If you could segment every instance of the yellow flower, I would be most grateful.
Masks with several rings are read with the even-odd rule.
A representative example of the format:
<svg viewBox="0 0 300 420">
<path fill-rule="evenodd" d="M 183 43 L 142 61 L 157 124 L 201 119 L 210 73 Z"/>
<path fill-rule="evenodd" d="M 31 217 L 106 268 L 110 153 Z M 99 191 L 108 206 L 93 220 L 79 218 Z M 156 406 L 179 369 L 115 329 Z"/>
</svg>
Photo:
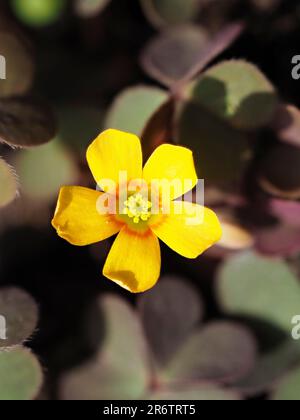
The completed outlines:
<svg viewBox="0 0 300 420">
<path fill-rule="evenodd" d="M 181 201 L 174 201 L 195 187 L 197 180 L 192 153 L 189 149 L 179 146 L 164 144 L 156 149 L 143 168 L 141 144 L 139 138 L 134 135 L 114 130 L 107 130 L 98 136 L 87 150 L 87 162 L 101 192 L 81 187 L 61 187 L 56 210 L 52 223 L 59 236 L 74 245 L 83 246 L 104 240 L 119 233 L 110 251 L 103 269 L 103 275 L 130 291 L 136 293 L 146 291 L 155 285 L 160 275 L 161 261 L 159 238 L 172 249 L 186 258 L 196 258 L 221 238 L 221 228 L 217 217 L 213 211 L 197 204 Z M 181 188 L 178 189 L 174 180 L 180 181 Z M 121 175 L 126 174 L 126 179 L 123 183 Z M 169 183 L 171 187 L 167 189 L 163 187 Z M 116 190 L 112 190 L 114 185 L 118 186 Z M 110 180 L 112 186 L 108 186 Z"/>
</svg>

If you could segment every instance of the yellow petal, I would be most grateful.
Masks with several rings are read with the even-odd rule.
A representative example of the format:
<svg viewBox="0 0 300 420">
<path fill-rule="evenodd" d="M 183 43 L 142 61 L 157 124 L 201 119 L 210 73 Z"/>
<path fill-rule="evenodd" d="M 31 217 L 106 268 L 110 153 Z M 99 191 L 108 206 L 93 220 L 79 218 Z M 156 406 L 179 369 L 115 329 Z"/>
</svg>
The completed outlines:
<svg viewBox="0 0 300 420">
<path fill-rule="evenodd" d="M 160 247 L 159 242 L 155 235 L 149 230 L 143 234 L 129 230 L 127 227 L 124 227 L 117 237 L 111 249 L 106 261 L 103 271 L 103 275 L 133 293 L 143 292 L 153 287 L 156 283 L 159 277 L 161 264 Z"/>
<path fill-rule="evenodd" d="M 92 173 L 98 185 L 105 191 L 109 191 L 109 189 L 103 180 L 109 180 L 114 181 L 118 186 L 120 177 L 120 172 L 126 171 L 128 181 L 135 179 L 141 179 L 142 175 L 142 153 L 140 139 L 134 135 L 116 130 L 110 129 L 99 135 L 89 147 L 87 151 L 87 160 Z"/>
<path fill-rule="evenodd" d="M 179 197 L 194 188 L 197 183 L 197 175 L 195 169 L 192 151 L 184 147 L 167 144 L 163 144 L 156 149 L 150 157 L 145 166 L 143 172 L 143 178 L 149 183 L 153 180 L 158 180 L 175 181 L 170 195 L 170 199 L 174 199 Z"/>
<path fill-rule="evenodd" d="M 193 259 L 197 257 L 222 238 L 222 232 L 220 223 L 215 213 L 209 209 L 193 203 L 176 201 L 171 203 L 169 215 L 164 215 L 156 225 L 151 226 L 152 231 L 164 242 L 172 249 L 184 257 Z"/>
<path fill-rule="evenodd" d="M 112 215 L 101 215 L 97 210 L 97 201 L 103 193 L 82 187 L 65 187 L 61 188 L 55 213 L 52 223 L 53 227 L 57 230 L 58 235 L 74 245 L 82 246 L 98 242 L 107 238 L 119 232 L 122 227 L 120 223 L 116 222 Z"/>
</svg>

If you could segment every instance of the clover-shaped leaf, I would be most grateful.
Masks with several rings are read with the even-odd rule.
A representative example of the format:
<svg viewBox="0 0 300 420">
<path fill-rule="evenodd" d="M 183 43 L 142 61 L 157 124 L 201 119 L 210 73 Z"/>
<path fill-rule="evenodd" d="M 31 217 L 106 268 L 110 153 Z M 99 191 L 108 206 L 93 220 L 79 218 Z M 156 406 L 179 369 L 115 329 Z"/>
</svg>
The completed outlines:
<svg viewBox="0 0 300 420">
<path fill-rule="evenodd" d="M 61 387 L 63 399 L 73 400 L 80 399 L 88 400 L 119 399 L 137 399 L 144 393 L 148 383 L 149 375 L 149 368 L 147 356 L 147 349 L 140 323 L 133 309 L 119 298 L 111 296 L 107 296 L 99 301 L 100 309 L 104 316 L 105 333 L 104 331 L 104 342 L 99 350 L 99 354 L 91 362 L 68 373 L 62 382 Z"/>
<path fill-rule="evenodd" d="M 259 178 L 259 184 L 265 191 L 277 197 L 285 199 L 300 199 L 300 173 L 299 169 L 300 161 L 300 148 L 292 145 L 278 142 L 271 147 L 262 159 L 260 163 Z"/>
<path fill-rule="evenodd" d="M 293 105 L 287 104 L 280 104 L 277 110 L 271 125 L 278 137 L 281 141 L 289 143 L 295 146 L 300 147 L 300 110 Z"/>
<path fill-rule="evenodd" d="M 76 176 L 76 169 L 71 156 L 57 138 L 56 140 L 49 143 L 30 150 L 24 150 L 20 151 L 16 159 L 16 168 L 21 180 L 21 188 L 23 193 L 32 198 L 43 200 L 52 199 L 57 193 L 61 185 L 67 185 L 73 183 Z"/>
<path fill-rule="evenodd" d="M 300 286 L 296 277 L 286 263 L 278 259 L 271 259 L 262 257 L 252 252 L 246 252 L 233 256 L 224 263 L 220 270 L 217 285 L 217 295 L 222 308 L 229 315 L 247 320 L 257 332 L 262 342 L 262 350 L 259 356 L 257 364 L 252 372 L 235 385 L 251 393 L 260 392 L 272 386 L 273 382 L 291 367 L 300 358 L 300 347 L 298 342 L 291 338 L 292 322 L 295 315 L 300 313 Z"/>
<path fill-rule="evenodd" d="M 255 342 L 251 334 L 245 329 L 239 325 L 228 322 L 216 322 L 210 324 L 194 333 L 190 337 L 175 356 L 166 370 L 166 377 L 168 381 L 175 382 L 214 381 L 219 382 L 223 381 L 230 382 L 244 376 L 253 368 L 256 355 L 256 351 Z"/>
<path fill-rule="evenodd" d="M 191 80 L 204 69 L 206 65 L 226 49 L 239 35 L 243 29 L 243 25 L 239 23 L 234 23 L 228 25 L 211 38 L 208 34 L 202 27 L 194 25 L 184 25 L 170 29 L 159 35 L 151 41 L 144 51 L 141 57 L 141 63 L 144 70 L 152 77 L 164 85 L 169 86 Z"/>
<path fill-rule="evenodd" d="M 170 277 L 163 280 L 159 285 L 143 295 L 139 301 L 139 307 L 147 339 L 158 365 L 163 366 L 166 364 L 191 333 L 198 322 L 202 319 L 204 310 L 202 301 L 200 297 L 190 285 L 179 278 Z"/>
<path fill-rule="evenodd" d="M 201 4 L 201 0 L 187 0 L 183 1 L 181 0 L 141 0 L 142 7 L 147 17 L 152 24 L 159 27 L 167 25 L 172 25 L 186 22 L 191 21 L 195 19 L 199 11 Z"/>
<path fill-rule="evenodd" d="M 296 201 L 283 200 L 274 198 L 274 199 L 270 200 L 269 207 L 270 212 L 281 221 L 281 222 L 291 226 L 300 227 L 300 202 Z"/>
<path fill-rule="evenodd" d="M 189 147 L 194 153 L 198 176 L 204 179 L 209 183 L 220 184 L 228 184 L 240 180 L 248 163 L 249 151 L 249 145 L 246 136 L 231 127 L 219 118 L 208 112 L 202 107 L 197 104 L 190 102 L 179 105 L 176 126 L 177 136 L 177 141 L 182 145 Z M 205 155 L 205 159 L 201 158 Z"/>
<path fill-rule="evenodd" d="M 218 116 L 227 121 L 235 127 L 241 129 L 255 129 L 269 123 L 272 119 L 276 109 L 277 103 L 277 95 L 275 89 L 272 85 L 256 66 L 245 61 L 241 60 L 232 60 L 222 62 L 210 68 L 200 76 L 198 80 L 194 81 L 187 87 L 186 96 L 191 100 L 198 103 Z"/>
<path fill-rule="evenodd" d="M 3 30 L 0 30 L 0 54 L 5 58 L 4 67 L 6 69 L 5 74 L 5 79 L 0 82 L 0 97 L 6 97 L 25 94 L 30 88 L 33 80 L 34 70 L 34 66 L 32 56 L 29 50 L 26 42 L 24 42 L 22 38 L 14 33 Z"/>
<path fill-rule="evenodd" d="M 233 380 L 247 373 L 254 363 L 255 355 L 255 344 L 248 330 L 237 324 L 213 324 L 201 330 L 196 328 L 203 315 L 201 299 L 191 285 L 187 284 L 185 280 L 175 277 L 162 279 L 156 288 L 142 296 L 139 302 L 139 311 L 142 316 L 142 326 L 139 321 L 138 314 L 126 303 L 117 297 L 107 296 L 99 300 L 104 322 L 104 335 L 102 343 L 95 357 L 89 362 L 65 375 L 61 384 L 61 394 L 63 399 L 141 399 L 164 398 L 227 399 L 240 399 L 237 394 L 219 387 L 216 383 Z M 192 349 L 190 364 L 185 355 L 186 349 Z M 217 359 L 210 356 L 208 352 L 218 352 Z M 192 374 L 191 366 L 200 368 Z M 229 357 L 231 362 L 227 368 Z M 200 333 L 202 338 L 198 341 Z"/>
<path fill-rule="evenodd" d="M 140 307 L 143 323 L 158 371 L 158 382 L 162 381 L 165 386 L 172 388 L 175 384 L 182 387 L 193 383 L 210 382 L 221 382 L 233 380 L 241 377 L 248 373 L 254 365 L 256 356 L 256 344 L 250 332 L 238 324 L 227 322 L 208 323 L 203 329 L 199 325 L 203 311 L 201 301 L 197 295 L 196 290 L 182 279 L 178 278 L 166 278 L 161 280 L 155 289 L 143 295 L 140 300 Z"/>
<path fill-rule="evenodd" d="M 282 329 L 289 334 L 291 329 L 291 321 L 294 315 L 300 312 L 300 287 L 296 277 L 286 264 L 282 260 L 264 258 L 251 252 L 246 252 L 234 256 L 224 263 L 219 274 L 219 280 L 217 286 L 218 295 L 222 308 L 228 313 L 241 316 L 258 318 L 266 322 L 273 324 Z"/>
<path fill-rule="evenodd" d="M 171 29 L 159 35 L 151 41 L 144 51 L 141 57 L 141 63 L 144 70 L 152 77 L 167 86 L 170 86 L 185 76 L 195 64 L 195 60 L 203 49 L 208 41 L 208 35 L 205 30 L 198 26 L 186 25 Z"/>
<path fill-rule="evenodd" d="M 27 349 L 21 347 L 17 347 L 9 351 L 0 351 L 0 400 L 28 400 L 33 399 L 37 396 L 42 384 L 42 371 L 39 363 L 35 356 Z"/>
<path fill-rule="evenodd" d="M 6 348 L 20 344 L 30 337 L 36 328 L 38 319 L 38 311 L 37 306 L 32 297 L 22 290 L 17 288 L 9 288 L 0 288 L 0 314 L 3 318 L 5 322 L 4 329 L 5 335 L 5 339 L 0 339 L 0 350 L 3 346 Z"/>
<path fill-rule="evenodd" d="M 68 145 L 85 156 L 86 150 L 92 139 L 95 139 L 101 131 L 103 127 L 103 112 L 96 107 L 86 106 L 65 106 L 58 109 L 58 117 L 59 131 L 58 135 L 64 143 L 68 144 Z"/>
<path fill-rule="evenodd" d="M 1 187 L 0 190 L 0 208 L 9 204 L 15 198 L 17 193 L 18 185 L 17 177 L 13 169 L 0 157 L 0 183 Z"/>
<path fill-rule="evenodd" d="M 112 128 L 134 133 L 140 135 L 151 117 L 155 112 L 168 98 L 167 92 L 159 88 L 141 85 L 127 89 L 117 96 L 108 112 L 105 124 L 106 128 Z"/>
<path fill-rule="evenodd" d="M 251 396 L 263 393 L 273 388 L 277 381 L 289 372 L 291 368 L 299 362 L 300 355 L 299 344 L 293 340 L 290 339 L 275 347 L 270 351 L 264 352 L 260 355 L 254 368 L 250 373 L 234 384 L 234 388 L 240 390 L 243 394 Z"/>
<path fill-rule="evenodd" d="M 274 257 L 290 257 L 297 256 L 300 251 L 300 226 L 296 227 L 291 225 L 285 224 L 279 224 L 274 226 L 263 228 L 258 231 L 256 235 L 256 250 L 260 253 L 267 256 Z"/>
<path fill-rule="evenodd" d="M 40 145 L 47 142 L 53 138 L 55 134 L 55 125 L 51 110 L 49 107 L 39 101 L 34 100 L 30 98 L 9 98 L 0 100 L 0 141 L 7 143 L 13 146 L 26 147 Z"/>
</svg>

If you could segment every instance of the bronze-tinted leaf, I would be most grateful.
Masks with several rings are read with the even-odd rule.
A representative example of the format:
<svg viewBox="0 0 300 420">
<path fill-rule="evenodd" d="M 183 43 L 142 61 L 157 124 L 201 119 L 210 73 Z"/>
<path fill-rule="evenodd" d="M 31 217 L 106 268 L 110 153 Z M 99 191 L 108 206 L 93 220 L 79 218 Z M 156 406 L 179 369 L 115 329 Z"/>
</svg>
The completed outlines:
<svg viewBox="0 0 300 420">
<path fill-rule="evenodd" d="M 0 80 L 0 97 L 5 97 L 25 94 L 30 88 L 33 80 L 34 72 L 34 68 L 33 59 L 31 53 L 28 49 L 27 43 L 23 42 L 22 39 L 15 34 L 10 32 L 0 30 L 0 53 L 5 59 L 0 62 L 1 67 L 0 71 L 2 76 L 6 76 L 4 80 Z"/>
<path fill-rule="evenodd" d="M 230 382 L 242 377 L 249 372 L 254 366 L 256 358 L 256 343 L 253 337 L 248 330 L 239 324 L 227 322 L 214 322 L 197 331 L 186 340 L 165 371 L 165 377 L 168 382 L 182 383 L 202 381 Z"/>
<path fill-rule="evenodd" d="M 62 398 L 69 400 L 94 400 L 137 399 L 141 397 L 145 394 L 149 381 L 149 370 L 147 349 L 140 323 L 135 312 L 126 302 L 115 296 L 106 296 L 99 301 L 104 320 L 104 340 L 96 358 L 82 366 L 75 369 L 65 375 L 62 381 L 61 388 Z"/>
<path fill-rule="evenodd" d="M 208 35 L 205 30 L 199 26 L 185 25 L 164 32 L 153 39 L 146 47 L 141 57 L 141 63 L 144 70 L 152 77 L 165 85 L 170 86 L 185 76 L 195 65 L 199 56 L 205 47 L 208 41 Z"/>
<path fill-rule="evenodd" d="M 204 69 L 208 64 L 225 50 L 239 37 L 242 32 L 244 28 L 243 23 L 238 22 L 229 24 L 222 29 L 213 36 L 206 44 L 201 50 L 198 55 L 194 60 L 194 64 L 189 70 L 182 78 L 181 83 L 186 82 L 192 79 Z"/>
<path fill-rule="evenodd" d="M 209 183 L 217 183 L 221 185 L 242 180 L 243 173 L 248 163 L 249 153 L 249 146 L 246 135 L 234 129 L 220 119 L 196 104 L 190 102 L 181 105 L 178 111 L 176 126 L 178 143 L 188 147 L 194 152 L 194 157 L 199 179 L 204 179 Z"/>
<path fill-rule="evenodd" d="M 0 291 L 0 314 L 4 319 L 5 324 L 4 326 L 4 335 L 6 335 L 6 339 L 0 339 L 0 347 L 11 347 L 20 344 L 32 334 L 37 325 L 38 317 L 38 310 L 34 299 L 21 289 L 13 288 L 2 288 Z"/>
<path fill-rule="evenodd" d="M 0 102 L 0 141 L 7 143 L 14 146 L 26 147 L 39 145 L 49 141 L 55 136 L 55 124 L 51 109 L 43 103 L 30 99 L 23 98 L 21 99 L 14 98 L 12 99 L 2 99 Z"/>
<path fill-rule="evenodd" d="M 174 139 L 173 118 L 174 120 L 174 104 L 172 100 L 166 102 L 155 112 L 147 123 L 143 131 L 141 136 L 142 144 L 143 151 L 144 161 L 148 158 L 157 147 L 163 143 L 172 143 Z"/>
<path fill-rule="evenodd" d="M 291 144 L 295 146 L 300 147 L 300 110 L 296 107 L 292 105 L 286 104 L 280 104 L 277 110 L 272 123 L 272 127 L 275 132 L 279 138 L 283 141 Z"/>
<path fill-rule="evenodd" d="M 272 199 L 269 204 L 269 208 L 271 213 L 275 216 L 282 222 L 288 225 L 300 227 L 300 201 L 293 201 L 277 199 Z"/>
<path fill-rule="evenodd" d="M 261 229 L 256 233 L 256 247 L 257 251 L 267 256 L 276 257 L 290 257 L 297 256 L 300 251 L 300 226 L 298 227 L 282 224 L 275 225 L 277 226 Z"/>
<path fill-rule="evenodd" d="M 288 144 L 280 143 L 276 143 L 265 155 L 260 164 L 260 169 L 259 182 L 262 188 L 267 192 L 278 197 L 286 199 L 296 199 L 300 198 L 300 173 L 299 169 L 300 165 L 300 148 Z"/>
<path fill-rule="evenodd" d="M 157 286 L 150 291 L 141 296 L 139 302 L 140 311 L 146 335 L 152 351 L 157 362 L 161 366 L 165 365 L 184 342 L 203 316 L 203 307 L 201 299 L 194 288 L 186 280 L 174 276 L 161 279 Z"/>
<path fill-rule="evenodd" d="M 234 384 L 234 388 L 237 389 L 244 394 L 248 396 L 260 395 L 268 390 L 273 390 L 277 384 L 278 380 L 288 373 L 293 367 L 299 363 L 300 353 L 300 348 L 298 343 L 290 337 L 280 345 L 274 346 L 266 352 L 262 352 L 259 356 L 255 368 L 246 376 Z"/>
</svg>

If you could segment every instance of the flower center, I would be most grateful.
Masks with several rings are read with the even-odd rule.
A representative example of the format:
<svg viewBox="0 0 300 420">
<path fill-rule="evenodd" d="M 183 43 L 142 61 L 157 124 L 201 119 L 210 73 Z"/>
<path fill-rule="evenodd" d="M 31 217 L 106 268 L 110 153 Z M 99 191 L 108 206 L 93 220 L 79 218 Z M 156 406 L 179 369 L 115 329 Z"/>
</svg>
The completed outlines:
<svg viewBox="0 0 300 420">
<path fill-rule="evenodd" d="M 136 193 L 129 197 L 124 203 L 123 214 L 127 215 L 131 219 L 132 219 L 135 224 L 137 224 L 141 221 L 145 222 L 151 217 L 151 213 L 152 203 L 140 193 Z"/>
</svg>

